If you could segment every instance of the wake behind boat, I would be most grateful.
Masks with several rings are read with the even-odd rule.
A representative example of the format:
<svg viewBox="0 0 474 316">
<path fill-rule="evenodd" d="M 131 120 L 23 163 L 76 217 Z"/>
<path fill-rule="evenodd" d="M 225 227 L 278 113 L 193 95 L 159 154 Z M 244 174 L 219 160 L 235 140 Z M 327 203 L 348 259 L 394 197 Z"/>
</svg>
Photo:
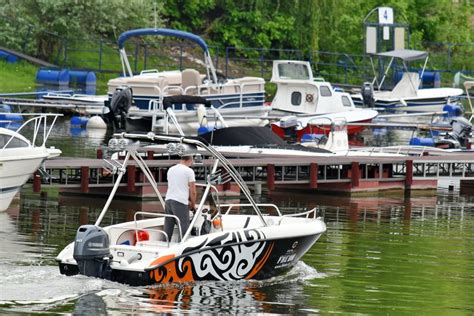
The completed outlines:
<svg viewBox="0 0 474 316">
<path fill-rule="evenodd" d="M 116 169 L 119 173 L 113 189 L 95 225 L 84 225 L 78 229 L 75 240 L 56 257 L 62 274 L 70 275 L 81 274 L 134 285 L 146 285 L 158 283 L 185 282 L 206 280 L 232 281 L 246 279 L 265 279 L 287 272 L 308 251 L 326 229 L 324 222 L 316 216 L 316 209 L 295 214 L 282 215 L 277 205 L 269 204 L 257 204 L 245 183 L 237 171 L 225 157 L 201 139 L 160 135 L 120 133 L 109 142 L 109 147 L 127 152 L 123 163 L 115 162 Z M 100 226 L 128 165 L 132 158 L 141 169 L 153 188 L 163 208 L 164 202 L 151 173 L 137 151 L 140 145 L 132 140 L 155 143 L 169 143 L 168 147 L 171 152 L 182 154 L 201 148 L 214 158 L 205 184 L 200 185 L 203 189 L 203 194 L 187 231 L 181 232 L 178 224 L 172 235 L 168 236 L 163 230 L 164 219 L 170 215 L 159 213 L 136 212 L 133 221 L 102 227 Z M 217 186 L 233 179 L 249 202 L 246 203 L 224 204 L 219 201 Z"/>
</svg>

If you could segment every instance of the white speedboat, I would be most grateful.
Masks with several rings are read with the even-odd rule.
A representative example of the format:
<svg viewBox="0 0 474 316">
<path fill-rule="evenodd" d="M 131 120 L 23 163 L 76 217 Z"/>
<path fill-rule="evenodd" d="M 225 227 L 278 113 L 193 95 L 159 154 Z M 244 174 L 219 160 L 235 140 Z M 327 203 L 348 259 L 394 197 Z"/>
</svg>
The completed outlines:
<svg viewBox="0 0 474 316">
<path fill-rule="evenodd" d="M 132 89 L 134 105 L 141 111 L 135 111 L 134 115 L 153 117 L 154 121 L 163 120 L 164 110 L 162 103 L 164 97 L 175 96 L 197 96 L 201 97 L 221 111 L 222 115 L 236 115 L 241 117 L 232 119 L 248 126 L 249 121 L 241 116 L 258 116 L 263 115 L 268 111 L 268 107 L 264 106 L 265 91 L 264 86 L 265 82 L 263 78 L 255 77 L 247 77 L 228 79 L 218 75 L 214 67 L 207 44 L 202 38 L 194 34 L 182 31 L 170 29 L 137 29 L 128 31 L 121 34 L 118 40 L 119 51 L 123 69 L 123 76 L 108 81 L 108 96 L 112 104 L 116 90 L 128 87 Z M 203 64 L 206 73 L 201 73 L 195 69 L 175 70 L 171 71 L 145 70 L 135 76 L 132 70 L 125 49 L 125 43 L 128 38 L 147 35 L 166 36 L 189 40 L 198 45 L 204 52 Z M 191 104 L 176 101 L 171 106 L 183 128 L 187 130 L 189 123 L 198 123 L 195 107 Z M 153 122 L 153 126 L 160 123 Z M 261 123 L 258 119 L 255 124 Z M 192 132 L 196 132 L 196 128 Z"/>
<path fill-rule="evenodd" d="M 0 211 L 6 210 L 10 204 L 14 196 L 38 168 L 45 159 L 58 156 L 60 152 L 58 149 L 46 147 L 46 141 L 54 124 L 58 115 L 56 114 L 33 114 L 38 115 L 28 120 L 24 123 L 15 131 L 5 128 L 0 128 Z M 33 127 L 31 141 L 21 134 L 27 127 L 28 126 Z M 52 118 L 52 123 L 48 122 L 48 118 Z"/>
<path fill-rule="evenodd" d="M 462 89 L 454 88 L 430 88 L 420 89 L 420 85 L 423 77 L 428 59 L 428 53 L 423 51 L 409 50 L 396 50 L 375 54 L 373 55 L 380 58 L 389 57 L 390 61 L 387 66 L 383 76 L 380 80 L 375 72 L 375 66 L 371 55 L 371 61 L 375 76 L 371 83 L 365 83 L 360 94 L 351 95 L 355 104 L 368 106 L 391 110 L 417 111 L 419 112 L 442 111 L 443 107 L 453 98 L 457 98 L 463 93 Z M 394 60 L 401 60 L 403 66 L 404 72 L 400 81 L 396 84 L 392 90 L 382 90 L 383 84 Z M 424 65 L 420 73 L 416 72 L 410 72 L 407 67 L 407 62 L 415 61 L 418 60 L 424 60 Z M 373 89 L 375 84 L 376 90 Z"/>
<path fill-rule="evenodd" d="M 63 249 L 56 259 L 62 274 L 71 275 L 78 274 L 107 279 L 132 285 L 148 285 L 158 283 L 202 281 L 200 280 L 233 281 L 247 279 L 266 279 L 283 273 L 295 265 L 325 231 L 327 227 L 322 220 L 316 216 L 316 209 L 295 214 L 282 215 L 278 207 L 272 204 L 257 204 L 245 183 L 237 171 L 224 156 L 203 141 L 191 138 L 160 135 L 122 133 L 109 141 L 109 147 L 126 151 L 125 160 L 114 168 L 119 173 L 114 187 L 102 211 L 94 225 L 84 225 L 78 228 L 75 240 Z M 128 165 L 132 158 L 139 167 L 153 188 L 164 210 L 164 202 L 151 173 L 137 151 L 138 144 L 131 140 L 159 143 L 167 142 L 170 151 L 183 154 L 189 149 L 196 151 L 195 146 L 205 149 L 214 159 L 208 161 L 209 172 L 205 184 L 198 184 L 203 190 L 201 199 L 187 231 L 180 231 L 178 224 L 172 235 L 168 236 L 163 230 L 164 218 L 171 216 L 163 213 L 137 212 L 133 221 L 116 224 L 104 227 L 100 226 Z M 220 203 L 217 192 L 217 185 L 231 179 L 236 182 L 248 202 L 232 204 Z"/>
<path fill-rule="evenodd" d="M 275 115 L 279 113 L 296 116 L 300 124 L 304 124 L 301 128 L 301 134 L 308 133 L 312 130 L 314 130 L 316 125 L 323 125 L 328 122 L 326 118 L 335 119 L 341 118 L 352 125 L 347 126 L 349 135 L 351 135 L 359 132 L 364 128 L 354 123 L 367 123 L 377 116 L 378 112 L 372 109 L 366 109 L 356 108 L 349 94 L 338 89 L 334 89 L 331 83 L 327 82 L 320 78 L 314 78 L 310 63 L 305 61 L 277 60 L 273 61 L 272 77 L 271 81 L 277 85 L 277 91 L 272 103 L 272 110 L 271 115 Z M 284 131 L 275 126 L 274 132 L 283 137 Z M 324 129 L 320 129 L 319 133 L 327 133 L 329 128 Z M 321 121 L 317 119 L 323 116 L 326 117 Z"/>
</svg>

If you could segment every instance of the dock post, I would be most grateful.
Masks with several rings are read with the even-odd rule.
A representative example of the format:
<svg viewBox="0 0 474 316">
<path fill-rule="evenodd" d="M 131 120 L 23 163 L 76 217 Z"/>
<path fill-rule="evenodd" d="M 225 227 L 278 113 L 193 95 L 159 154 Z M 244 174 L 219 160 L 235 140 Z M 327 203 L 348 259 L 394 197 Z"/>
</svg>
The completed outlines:
<svg viewBox="0 0 474 316">
<path fill-rule="evenodd" d="M 359 186 L 360 182 L 360 175 L 359 162 L 352 162 L 351 165 L 351 183 L 352 187 L 356 187 Z"/>
<path fill-rule="evenodd" d="M 88 193 L 89 191 L 89 167 L 85 166 L 82 166 L 81 169 L 81 192 L 84 193 Z"/>
<path fill-rule="evenodd" d="M 312 189 L 316 189 L 318 186 L 317 180 L 318 176 L 318 164 L 316 163 L 311 163 L 310 166 L 310 188 Z"/>
<path fill-rule="evenodd" d="M 40 176 L 36 171 L 33 176 L 34 177 L 33 182 L 33 192 L 37 193 L 41 191 L 41 178 Z"/>
<path fill-rule="evenodd" d="M 413 160 L 407 160 L 406 163 L 406 167 L 405 186 L 405 193 L 409 193 L 411 191 L 411 187 L 413 183 Z"/>
<path fill-rule="evenodd" d="M 128 165 L 130 166 L 127 166 L 127 192 L 132 193 L 133 191 L 134 193 L 136 189 L 135 185 L 136 175 L 136 166 L 132 165 Z"/>
<path fill-rule="evenodd" d="M 267 186 L 269 191 L 270 191 L 274 190 L 275 186 L 275 165 L 273 164 L 268 164 L 267 167 Z"/>
<path fill-rule="evenodd" d="M 96 152 L 96 155 L 97 159 L 103 159 L 103 150 L 100 148 L 98 148 Z"/>
<path fill-rule="evenodd" d="M 152 151 L 147 151 L 147 160 L 153 160 L 154 158 L 154 152 Z"/>
</svg>

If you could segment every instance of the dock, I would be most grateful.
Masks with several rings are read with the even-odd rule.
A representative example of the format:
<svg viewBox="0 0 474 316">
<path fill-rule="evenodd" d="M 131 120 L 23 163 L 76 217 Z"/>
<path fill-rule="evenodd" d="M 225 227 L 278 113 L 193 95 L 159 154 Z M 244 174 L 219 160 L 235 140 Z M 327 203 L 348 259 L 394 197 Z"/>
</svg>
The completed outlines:
<svg viewBox="0 0 474 316">
<path fill-rule="evenodd" d="M 474 186 L 474 159 L 472 155 L 460 154 L 445 156 L 399 157 L 382 158 L 378 157 L 277 157 L 279 158 L 261 156 L 229 159 L 249 186 L 253 187 L 256 193 L 260 193 L 263 188 L 269 191 L 291 189 L 306 190 L 318 192 L 334 192 L 346 194 L 353 194 L 377 192 L 385 190 L 400 190 L 409 194 L 412 190 L 427 189 L 436 190 L 438 179 L 455 178 L 460 180 L 461 190 L 471 191 Z M 40 192 L 42 186 L 58 187 L 61 192 L 73 194 L 108 195 L 116 177 L 108 168 L 99 149 L 97 159 L 71 158 L 64 157 L 46 161 L 44 167 L 45 173 L 42 178 L 39 173 L 34 175 L 33 188 L 34 192 Z M 119 195 L 132 198 L 145 198 L 153 196 L 153 191 L 138 167 L 132 162 L 128 167 L 119 190 Z M 168 168 L 175 164 L 178 160 L 154 159 L 154 152 L 146 152 L 146 161 L 162 193 L 166 191 L 166 173 Z M 197 181 L 204 181 L 209 174 L 212 160 L 204 160 L 202 164 L 193 165 Z M 232 183 L 220 183 L 220 190 L 232 190 Z"/>
</svg>

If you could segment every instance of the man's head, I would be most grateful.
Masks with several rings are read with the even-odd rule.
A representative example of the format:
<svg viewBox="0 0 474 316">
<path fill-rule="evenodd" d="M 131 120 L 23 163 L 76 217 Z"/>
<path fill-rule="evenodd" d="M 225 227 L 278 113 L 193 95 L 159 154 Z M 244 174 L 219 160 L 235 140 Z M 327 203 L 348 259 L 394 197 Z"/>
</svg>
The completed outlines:
<svg viewBox="0 0 474 316">
<path fill-rule="evenodd" d="M 193 162 L 193 156 L 191 155 L 186 155 L 181 157 L 181 163 L 185 164 L 187 166 L 191 166 Z"/>
</svg>

